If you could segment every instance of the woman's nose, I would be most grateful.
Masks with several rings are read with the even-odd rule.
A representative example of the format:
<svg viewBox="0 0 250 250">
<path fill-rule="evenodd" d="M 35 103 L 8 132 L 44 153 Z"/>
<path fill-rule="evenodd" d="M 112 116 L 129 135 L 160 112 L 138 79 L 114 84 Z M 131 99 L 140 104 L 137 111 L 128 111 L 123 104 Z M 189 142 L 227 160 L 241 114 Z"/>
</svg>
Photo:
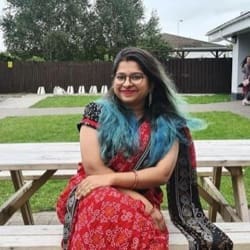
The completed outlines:
<svg viewBox="0 0 250 250">
<path fill-rule="evenodd" d="M 130 86 L 131 84 L 130 78 L 131 77 L 127 76 L 123 84 L 123 86 Z"/>
</svg>

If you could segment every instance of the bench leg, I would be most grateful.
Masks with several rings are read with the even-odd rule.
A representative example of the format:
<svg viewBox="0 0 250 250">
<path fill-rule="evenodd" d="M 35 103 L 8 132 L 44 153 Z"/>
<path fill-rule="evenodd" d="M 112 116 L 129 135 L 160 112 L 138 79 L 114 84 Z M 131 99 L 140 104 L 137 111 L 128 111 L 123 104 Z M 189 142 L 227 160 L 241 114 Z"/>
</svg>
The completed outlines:
<svg viewBox="0 0 250 250">
<path fill-rule="evenodd" d="M 244 222 L 249 222 L 248 204 L 247 199 L 245 187 L 244 182 L 244 178 L 243 174 L 242 167 L 228 167 L 229 172 L 230 171 L 232 178 L 232 183 L 234 196 L 235 202 L 236 211 L 238 215 L 242 220 Z"/>
<path fill-rule="evenodd" d="M 220 190 L 221 180 L 222 171 L 222 167 L 215 167 L 217 168 L 213 168 L 213 182 L 215 186 L 218 190 Z M 213 202 L 213 204 L 209 207 L 208 216 L 211 221 L 214 222 L 216 221 L 217 213 L 219 211 L 219 207 L 217 203 Z"/>
<path fill-rule="evenodd" d="M 41 175 L 39 179 L 27 182 L 12 195 L 0 208 L 0 225 L 1 225 L 5 224 L 14 213 L 23 206 L 38 189 L 47 182 L 52 175 L 57 171 L 55 170 L 48 170 L 43 174 Z M 30 212 L 31 214 L 31 211 L 27 211 Z"/>
<path fill-rule="evenodd" d="M 202 197 L 212 206 L 213 204 L 217 204 L 218 208 L 218 212 L 220 213 L 222 217 L 225 222 L 235 221 L 236 222 L 240 222 L 241 218 L 237 215 L 233 208 L 227 202 L 224 197 L 216 187 L 209 177 L 204 177 L 200 186 L 199 185 L 199 190 Z"/>
<path fill-rule="evenodd" d="M 20 208 L 23 220 L 25 225 L 34 225 L 34 221 L 30 204 L 29 200 L 27 200 L 25 204 Z M 15 190 L 16 191 L 20 189 L 23 186 L 24 182 L 22 172 L 18 170 L 19 171 L 10 171 L 12 180 Z"/>
</svg>

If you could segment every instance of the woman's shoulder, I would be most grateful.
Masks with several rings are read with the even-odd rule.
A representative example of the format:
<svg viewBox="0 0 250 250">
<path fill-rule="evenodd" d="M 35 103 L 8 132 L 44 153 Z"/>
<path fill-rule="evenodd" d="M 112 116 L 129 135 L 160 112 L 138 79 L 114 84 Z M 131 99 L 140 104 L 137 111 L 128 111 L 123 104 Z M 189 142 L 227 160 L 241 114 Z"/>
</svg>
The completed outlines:
<svg viewBox="0 0 250 250">
<path fill-rule="evenodd" d="M 98 120 L 99 114 L 100 116 L 102 106 L 101 103 L 94 101 L 95 102 L 91 102 L 85 106 L 84 111 L 84 116 L 87 117 L 91 118 L 93 120 Z"/>
<path fill-rule="evenodd" d="M 109 100 L 107 99 L 102 98 L 95 101 L 91 102 L 85 106 L 84 111 L 84 116 L 93 117 L 98 117 L 102 114 L 100 113 L 107 113 L 108 110 L 109 112 L 112 106 L 113 106 Z M 96 120 L 95 118 L 94 120 Z"/>
</svg>

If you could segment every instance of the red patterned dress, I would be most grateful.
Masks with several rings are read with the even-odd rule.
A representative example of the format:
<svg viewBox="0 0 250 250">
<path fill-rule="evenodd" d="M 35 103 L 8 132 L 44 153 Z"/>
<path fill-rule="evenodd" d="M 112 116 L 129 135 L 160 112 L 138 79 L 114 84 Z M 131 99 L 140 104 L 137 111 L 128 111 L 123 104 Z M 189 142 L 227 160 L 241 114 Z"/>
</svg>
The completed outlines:
<svg viewBox="0 0 250 250">
<path fill-rule="evenodd" d="M 85 249 L 88 250 L 127 250 L 131 249 L 164 250 L 168 250 L 168 230 L 163 232 L 156 228 L 152 219 L 151 215 L 145 212 L 145 206 L 141 201 L 133 199 L 132 197 L 119 191 L 113 187 L 101 187 L 94 190 L 85 197 L 80 200 L 73 216 L 71 231 L 68 243 L 68 249 L 73 250 Z M 140 142 L 140 149 L 138 153 L 132 157 L 126 159 L 122 154 L 118 154 L 107 164 L 115 171 L 123 172 L 132 170 L 147 144 L 149 139 L 150 129 L 149 123 L 145 121 L 141 123 L 139 130 Z M 71 191 L 85 176 L 84 167 L 79 163 L 77 174 L 71 178 L 67 186 L 58 199 L 56 210 L 59 218 L 63 224 L 65 216 L 67 200 Z M 86 125 L 94 128 L 98 128 L 98 119 L 99 111 L 97 105 L 93 103 L 87 107 L 80 125 Z M 147 190 L 143 190 L 143 195 L 154 205 L 159 208 L 162 201 L 162 192 L 160 188 L 152 188 Z"/>
</svg>

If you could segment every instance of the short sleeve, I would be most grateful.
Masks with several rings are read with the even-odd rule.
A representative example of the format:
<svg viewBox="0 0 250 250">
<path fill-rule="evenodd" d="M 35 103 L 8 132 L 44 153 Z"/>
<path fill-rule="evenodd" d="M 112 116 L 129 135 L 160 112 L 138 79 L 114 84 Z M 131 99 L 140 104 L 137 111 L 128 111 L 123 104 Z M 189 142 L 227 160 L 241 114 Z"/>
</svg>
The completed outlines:
<svg viewBox="0 0 250 250">
<path fill-rule="evenodd" d="M 101 106 L 98 104 L 94 102 L 91 102 L 85 107 L 82 119 L 77 125 L 78 130 L 80 131 L 81 126 L 83 125 L 91 127 L 95 129 L 98 127 L 99 115 L 100 117 L 101 110 Z"/>
</svg>

